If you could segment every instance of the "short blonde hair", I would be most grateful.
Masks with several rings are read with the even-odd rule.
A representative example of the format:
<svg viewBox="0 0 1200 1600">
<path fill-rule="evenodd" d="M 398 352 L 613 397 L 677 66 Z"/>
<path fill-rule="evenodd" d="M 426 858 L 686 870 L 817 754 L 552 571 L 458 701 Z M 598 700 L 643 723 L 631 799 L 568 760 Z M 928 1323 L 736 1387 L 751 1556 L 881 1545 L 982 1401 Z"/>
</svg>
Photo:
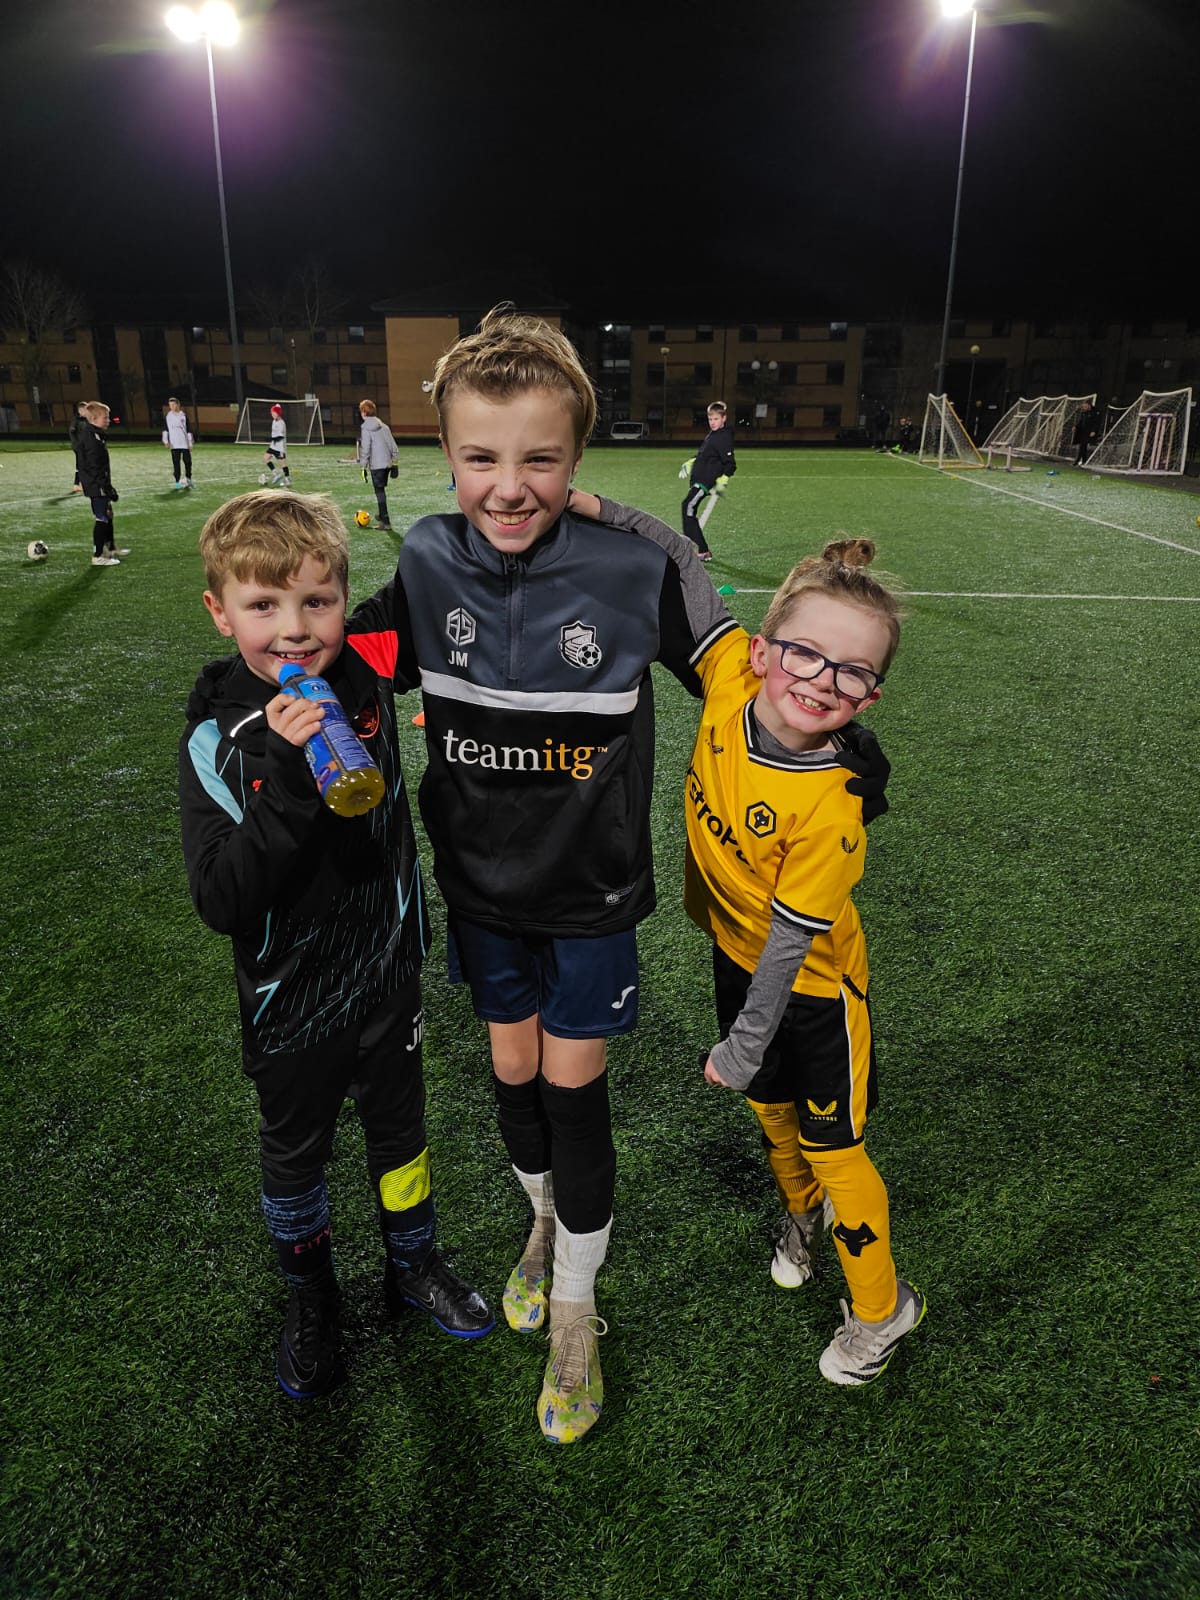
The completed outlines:
<svg viewBox="0 0 1200 1600">
<path fill-rule="evenodd" d="M 474 393 L 494 402 L 508 400 L 527 390 L 540 389 L 560 395 L 573 415 L 576 446 L 582 448 L 594 429 L 597 409 L 594 388 L 572 343 L 561 330 L 540 318 L 521 314 L 509 303 L 502 303 L 484 315 L 477 333 L 461 338 L 439 358 L 434 371 L 432 402 L 437 410 L 440 431 L 445 437 L 447 406 L 459 392 Z"/>
<path fill-rule="evenodd" d="M 309 555 L 326 565 L 331 576 L 348 590 L 349 547 L 346 530 L 329 495 L 306 495 L 285 491 L 254 490 L 236 497 L 210 514 L 198 538 L 209 591 L 219 597 L 225 581 L 255 582 L 283 588 Z"/>
<path fill-rule="evenodd" d="M 365 399 L 359 402 L 358 408 L 362 416 L 373 416 L 377 414 L 377 409 L 375 403 L 369 399 Z"/>
<path fill-rule="evenodd" d="M 771 601 L 759 631 L 765 637 L 774 636 L 783 625 L 795 604 L 806 592 L 817 591 L 879 615 L 886 625 L 890 641 L 880 673 L 886 673 L 899 645 L 902 612 L 895 595 L 878 579 L 865 570 L 875 560 L 876 546 L 872 539 L 859 537 L 827 542 L 820 557 L 807 557 L 794 567 Z"/>
<path fill-rule="evenodd" d="M 84 412 L 90 420 L 96 420 L 101 417 L 111 414 L 111 409 L 107 404 L 97 401 L 89 401 L 83 403 Z"/>
</svg>

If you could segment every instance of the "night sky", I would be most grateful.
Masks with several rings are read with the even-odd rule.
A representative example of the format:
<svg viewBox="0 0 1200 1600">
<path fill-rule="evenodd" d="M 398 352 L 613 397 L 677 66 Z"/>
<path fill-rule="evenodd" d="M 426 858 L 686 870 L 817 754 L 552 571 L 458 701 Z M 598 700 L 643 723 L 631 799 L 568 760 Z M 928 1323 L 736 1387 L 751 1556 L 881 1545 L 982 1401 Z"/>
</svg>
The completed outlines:
<svg viewBox="0 0 1200 1600">
<path fill-rule="evenodd" d="M 545 294 L 594 316 L 768 320 L 771 316 L 864 319 L 942 314 L 965 84 L 968 19 L 944 24 L 932 0 L 746 0 L 742 3 L 483 4 L 462 0 L 245 0 L 240 44 L 215 54 L 233 268 L 239 294 L 316 256 L 361 313 L 374 301 L 421 296 L 452 280 L 479 281 L 484 299 Z M 955 300 L 958 314 L 1196 317 L 1196 76 L 1200 66 L 1200 5 L 1194 0 L 1050 0 L 1038 7 L 983 0 L 977 38 Z M 178 43 L 162 24 L 166 0 L 8 0 L 1 27 L 0 259 L 31 259 L 83 290 L 93 318 L 216 320 L 225 297 L 204 49 Z"/>
</svg>

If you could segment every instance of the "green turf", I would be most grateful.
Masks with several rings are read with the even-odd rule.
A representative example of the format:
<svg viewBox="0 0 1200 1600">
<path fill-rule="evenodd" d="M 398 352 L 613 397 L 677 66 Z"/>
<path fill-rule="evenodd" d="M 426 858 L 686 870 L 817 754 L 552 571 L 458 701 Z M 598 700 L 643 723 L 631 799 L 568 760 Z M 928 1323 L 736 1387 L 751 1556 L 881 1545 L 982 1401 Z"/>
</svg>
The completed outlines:
<svg viewBox="0 0 1200 1600">
<path fill-rule="evenodd" d="M 695 705 L 663 675 L 655 823 L 662 908 L 643 930 L 642 1025 L 612 1049 L 619 1201 L 604 1280 L 606 1412 L 594 1435 L 569 1450 L 545 1446 L 532 1416 L 545 1346 L 506 1331 L 464 1348 L 420 1322 L 386 1325 L 361 1137 L 348 1112 L 329 1179 L 347 1310 L 348 1383 L 327 1400 L 297 1407 L 275 1390 L 271 1356 L 283 1305 L 259 1218 L 254 1097 L 240 1074 L 230 951 L 191 912 L 177 842 L 174 753 L 186 695 L 201 663 L 224 648 L 201 607 L 196 537 L 204 513 L 257 478 L 257 453 L 214 445 L 197 451 L 198 490 L 175 494 L 162 448 L 114 446 L 122 566 L 90 568 L 90 515 L 70 491 L 70 453 L 0 446 L 0 572 L 5 796 L 0 1355 L 0 1596 L 194 1600 L 522 1596 L 559 1600 L 675 1597 L 1194 1600 L 1200 1593 L 1197 1478 L 1197 1084 L 1190 990 L 1200 973 L 1195 812 L 1200 546 L 1196 498 L 1070 472 L 947 476 L 871 452 L 743 453 L 740 473 L 709 526 L 716 580 L 751 627 L 788 564 L 841 530 L 877 536 L 883 565 L 910 589 L 904 640 L 873 720 L 895 765 L 891 814 L 873 827 L 860 903 L 870 942 L 883 1097 L 869 1141 L 890 1189 L 897 1262 L 929 1293 L 930 1315 L 873 1388 L 847 1393 L 823 1382 L 815 1363 L 839 1318 L 837 1262 L 795 1296 L 767 1277 L 772 1196 L 749 1114 L 738 1097 L 706 1089 L 694 1063 L 713 1035 L 705 946 L 680 913 L 681 794 Z M 497 1302 L 525 1220 L 493 1126 L 482 1036 L 435 946 L 426 981 L 430 1127 L 445 1247 Z M 580 482 L 678 519 L 677 453 L 630 447 L 589 454 Z M 453 505 L 438 454 L 406 449 L 391 499 L 394 525 Z M 294 453 L 296 488 L 329 488 L 348 517 L 372 497 L 335 449 Z M 351 528 L 353 589 L 365 595 L 391 573 L 400 536 Z M 423 747 L 404 716 L 405 763 L 415 780 Z M 51 544 L 45 564 L 24 558 L 32 537 Z"/>
</svg>

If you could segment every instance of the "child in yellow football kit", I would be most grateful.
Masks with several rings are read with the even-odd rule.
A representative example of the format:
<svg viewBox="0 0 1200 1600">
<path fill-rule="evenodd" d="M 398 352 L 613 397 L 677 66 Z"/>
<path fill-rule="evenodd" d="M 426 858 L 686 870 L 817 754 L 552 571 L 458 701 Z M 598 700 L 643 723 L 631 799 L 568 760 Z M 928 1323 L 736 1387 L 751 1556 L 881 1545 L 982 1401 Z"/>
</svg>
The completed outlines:
<svg viewBox="0 0 1200 1600">
<path fill-rule="evenodd" d="M 925 1297 L 896 1273 L 891 1252 L 887 1192 L 863 1145 L 866 1118 L 877 1099 L 865 939 L 850 893 L 862 875 L 866 845 L 861 799 L 846 791 L 840 730 L 877 699 L 900 636 L 895 597 L 866 571 L 876 552 L 870 539 L 827 544 L 822 556 L 799 562 L 774 597 L 759 633 L 750 639 L 740 627 L 724 633 L 696 662 L 704 684 L 704 711 L 687 780 L 686 909 L 712 940 L 719 1034 L 704 1067 L 709 1083 L 743 1090 L 761 1122 L 770 1164 L 786 1213 L 776 1230 L 772 1276 L 782 1287 L 798 1287 L 812 1276 L 811 1253 L 829 1220 L 851 1297 L 843 1322 L 819 1360 L 823 1376 L 844 1386 L 868 1383 L 884 1370 L 899 1341 L 925 1316 Z"/>
</svg>

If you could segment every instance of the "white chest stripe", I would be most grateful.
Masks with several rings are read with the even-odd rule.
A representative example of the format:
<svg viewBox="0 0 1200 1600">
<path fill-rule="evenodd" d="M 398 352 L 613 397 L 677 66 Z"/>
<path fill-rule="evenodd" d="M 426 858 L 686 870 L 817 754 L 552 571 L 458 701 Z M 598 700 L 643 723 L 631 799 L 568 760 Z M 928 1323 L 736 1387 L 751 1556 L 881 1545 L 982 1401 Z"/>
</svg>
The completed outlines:
<svg viewBox="0 0 1200 1600">
<path fill-rule="evenodd" d="M 424 670 L 420 671 L 422 692 L 431 696 L 493 709 L 620 716 L 631 714 L 638 704 L 638 689 L 608 694 L 585 692 L 535 692 L 508 690 L 475 684 L 458 678 Z"/>
</svg>

